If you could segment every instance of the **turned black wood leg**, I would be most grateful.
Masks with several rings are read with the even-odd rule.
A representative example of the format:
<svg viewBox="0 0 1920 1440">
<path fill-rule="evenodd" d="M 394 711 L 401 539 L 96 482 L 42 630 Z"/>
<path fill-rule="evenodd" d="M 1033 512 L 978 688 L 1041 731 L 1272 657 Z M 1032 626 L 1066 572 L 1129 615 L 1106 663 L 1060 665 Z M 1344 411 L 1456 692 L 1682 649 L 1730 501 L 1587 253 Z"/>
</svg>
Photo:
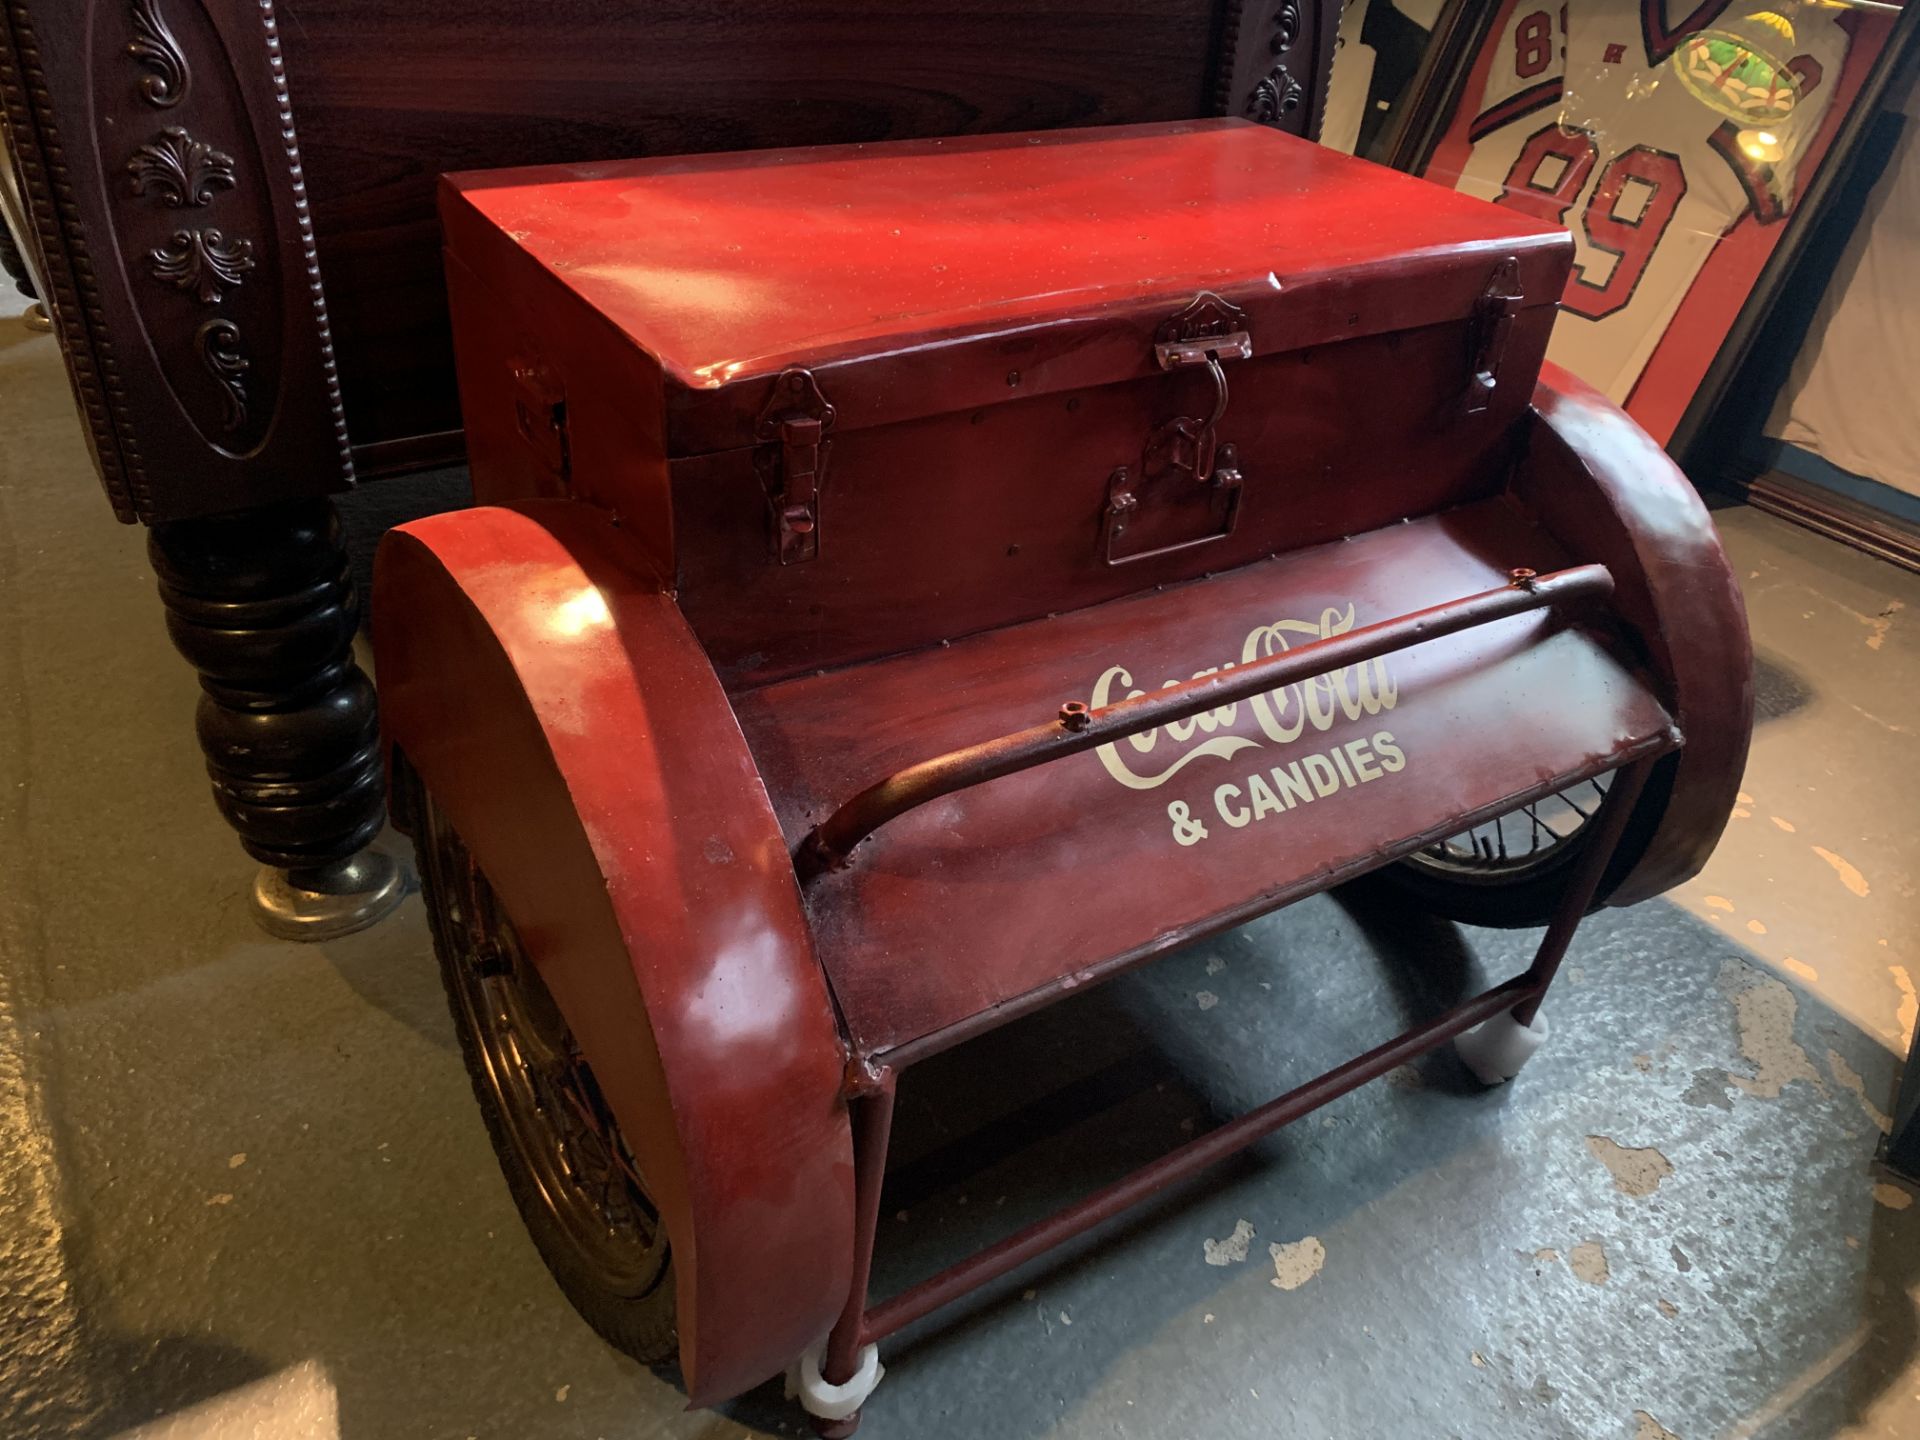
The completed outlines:
<svg viewBox="0 0 1920 1440">
<path fill-rule="evenodd" d="M 255 915 L 270 932 L 287 938 L 321 939 L 362 928 L 386 915 L 406 894 L 405 871 L 386 853 L 366 848 L 385 822 L 374 688 L 351 654 L 359 613 L 333 504 L 324 498 L 155 526 L 149 544 L 173 643 L 201 675 L 197 727 L 217 804 L 250 855 L 264 863 L 253 892 Z"/>
</svg>

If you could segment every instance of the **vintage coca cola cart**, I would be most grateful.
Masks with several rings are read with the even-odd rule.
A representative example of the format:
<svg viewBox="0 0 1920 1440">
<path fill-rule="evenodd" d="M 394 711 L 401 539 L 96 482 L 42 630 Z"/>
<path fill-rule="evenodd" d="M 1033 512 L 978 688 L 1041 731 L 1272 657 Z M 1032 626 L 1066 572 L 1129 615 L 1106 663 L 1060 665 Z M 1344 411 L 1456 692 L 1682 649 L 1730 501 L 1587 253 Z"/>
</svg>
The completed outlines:
<svg viewBox="0 0 1920 1440">
<path fill-rule="evenodd" d="M 693 1404 L 712 1404 L 791 1366 L 822 1429 L 847 1434 L 878 1373 L 875 1341 L 1449 1038 L 1487 1080 L 1513 1074 L 1545 1029 L 1535 1012 L 1583 914 L 1655 895 L 1697 871 L 1731 809 L 1750 731 L 1750 660 L 1741 602 L 1705 510 L 1668 458 L 1607 401 L 1541 360 L 1572 258 L 1566 235 L 1518 214 L 1238 121 L 492 171 L 447 180 L 442 211 L 476 506 L 390 533 L 377 568 L 378 670 L 400 823 L 416 837 L 442 964 L 471 1069 L 510 1184 L 559 1283 L 609 1341 L 645 1359 L 676 1354 Z M 897 1074 L 926 1057 L 1186 942 L 1383 867 L 1408 902 L 1481 923 L 1548 926 L 1532 968 L 929 1279 L 873 1304 L 866 1293 Z"/>
</svg>

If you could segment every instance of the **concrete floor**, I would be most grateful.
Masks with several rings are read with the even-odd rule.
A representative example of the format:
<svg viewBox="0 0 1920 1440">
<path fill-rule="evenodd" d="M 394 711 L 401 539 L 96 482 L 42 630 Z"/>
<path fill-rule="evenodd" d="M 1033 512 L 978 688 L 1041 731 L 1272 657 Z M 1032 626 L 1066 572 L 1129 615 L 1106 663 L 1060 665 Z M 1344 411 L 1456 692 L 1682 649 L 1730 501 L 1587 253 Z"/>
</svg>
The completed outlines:
<svg viewBox="0 0 1920 1440">
<path fill-rule="evenodd" d="M 1193 1187 L 894 1343 L 863 1436 L 1430 1437 L 1888 1437 L 1920 1435 L 1920 1209 L 1870 1163 L 1915 1015 L 1916 722 L 1920 581 L 1754 512 L 1720 514 L 1746 585 L 1762 657 L 1763 716 L 1741 810 L 1709 872 L 1674 897 L 1590 922 L 1548 1007 L 1555 1040 L 1515 1086 L 1485 1094 L 1443 1053 L 1345 1099 Z M 0 1436 L 706 1438 L 800 1432 L 773 1386 L 714 1414 L 686 1414 L 673 1384 L 612 1354 L 572 1315 L 522 1235 L 475 1115 L 439 993 L 417 898 L 379 930 L 313 949 L 266 940 L 244 913 L 248 868 L 212 810 L 189 727 L 196 682 L 166 646 L 139 532 L 114 526 L 93 480 L 52 342 L 0 317 L 0 1236 Z M 1531 939 L 1389 916 L 1362 892 L 1307 903 L 1107 987 L 908 1076 L 877 1284 L 888 1288 L 1361 1048 L 1525 956 Z"/>
</svg>

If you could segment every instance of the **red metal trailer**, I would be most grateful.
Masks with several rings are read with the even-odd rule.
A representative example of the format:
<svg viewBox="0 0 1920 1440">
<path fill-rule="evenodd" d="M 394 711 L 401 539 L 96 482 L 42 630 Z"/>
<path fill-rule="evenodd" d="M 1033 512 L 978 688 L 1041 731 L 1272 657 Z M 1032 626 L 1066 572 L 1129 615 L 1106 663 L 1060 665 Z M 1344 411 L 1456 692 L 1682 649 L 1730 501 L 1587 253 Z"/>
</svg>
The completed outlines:
<svg viewBox="0 0 1920 1440">
<path fill-rule="evenodd" d="M 1449 1038 L 1486 1079 L 1512 1074 L 1545 1030 L 1534 1014 L 1584 913 L 1653 896 L 1698 870 L 1733 804 L 1751 723 L 1750 659 L 1741 602 L 1704 507 L 1658 447 L 1607 401 L 1541 361 L 1571 253 L 1565 234 L 1514 213 L 1237 121 L 495 171 L 449 178 L 442 209 L 476 506 L 391 533 L 377 568 L 378 664 L 399 819 L 415 836 L 455 1016 L 510 1185 L 562 1287 L 612 1342 L 649 1359 L 676 1354 L 693 1404 L 712 1404 L 791 1366 L 823 1432 L 848 1434 L 878 1373 L 874 1344 L 935 1308 Z M 1206 934 L 1379 868 L 1409 902 L 1485 923 L 1548 926 L 1532 968 L 944 1272 L 875 1304 L 866 1292 L 897 1074 L 918 1060 Z"/>
</svg>

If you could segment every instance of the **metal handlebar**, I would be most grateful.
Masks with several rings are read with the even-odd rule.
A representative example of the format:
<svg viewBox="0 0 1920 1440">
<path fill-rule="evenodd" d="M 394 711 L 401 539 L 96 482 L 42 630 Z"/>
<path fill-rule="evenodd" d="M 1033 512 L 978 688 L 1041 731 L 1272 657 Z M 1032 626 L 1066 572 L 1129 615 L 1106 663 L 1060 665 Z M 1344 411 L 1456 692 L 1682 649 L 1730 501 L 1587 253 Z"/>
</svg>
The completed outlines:
<svg viewBox="0 0 1920 1440">
<path fill-rule="evenodd" d="M 1306 679 L 1469 629 L 1530 612 L 1604 597 L 1613 591 L 1613 579 L 1606 567 L 1593 563 L 1538 576 L 1532 570 L 1514 569 L 1506 586 L 1460 598 L 1305 645 L 1231 670 L 1209 675 L 1093 710 L 1080 701 L 1064 704 L 1053 721 L 930 758 L 902 769 L 856 793 L 804 838 L 793 855 L 802 884 L 845 862 L 854 848 L 884 824 L 934 799 Z"/>
</svg>

